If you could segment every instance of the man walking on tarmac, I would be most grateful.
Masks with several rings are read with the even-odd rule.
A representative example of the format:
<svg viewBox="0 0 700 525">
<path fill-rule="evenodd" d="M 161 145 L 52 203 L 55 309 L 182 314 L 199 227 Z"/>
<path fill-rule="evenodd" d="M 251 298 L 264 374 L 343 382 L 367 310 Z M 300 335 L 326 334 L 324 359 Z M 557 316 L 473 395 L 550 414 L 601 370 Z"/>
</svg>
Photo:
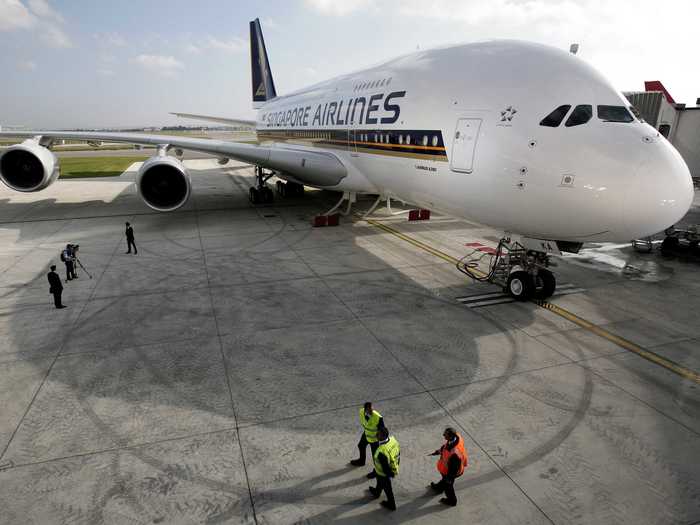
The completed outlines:
<svg viewBox="0 0 700 525">
<path fill-rule="evenodd" d="M 357 446 L 359 450 L 359 459 L 350 460 L 350 464 L 354 466 L 361 466 L 365 465 L 366 459 L 366 448 L 369 443 L 369 445 L 373 456 L 378 446 L 378 439 L 377 434 L 378 430 L 385 427 L 382 415 L 377 411 L 373 409 L 371 402 L 366 402 L 359 412 L 359 417 L 360 423 L 363 428 L 363 432 Z M 375 470 L 366 475 L 370 480 L 376 476 Z"/>
<path fill-rule="evenodd" d="M 449 506 L 457 506 L 457 501 L 454 489 L 454 482 L 456 478 L 461 476 L 468 464 L 468 457 L 462 437 L 457 433 L 455 429 L 449 427 L 444 430 L 443 436 L 446 442 L 440 448 L 430 455 L 440 455 L 437 464 L 437 469 L 442 477 L 441 481 L 437 483 L 431 482 L 430 487 L 437 493 L 444 493 L 446 497 L 440 499 L 440 502 Z"/>
<path fill-rule="evenodd" d="M 127 254 L 131 253 L 132 245 L 134 250 L 134 254 L 138 253 L 134 240 L 134 233 L 132 228 L 129 222 L 125 222 L 126 226 L 125 233 L 127 244 L 128 249 Z"/>
<path fill-rule="evenodd" d="M 379 498 L 383 490 L 388 500 L 380 502 L 382 506 L 393 511 L 397 509 L 394 497 L 391 479 L 397 475 L 399 471 L 400 455 L 400 447 L 398 441 L 393 436 L 389 436 L 388 430 L 383 427 L 377 431 L 378 445 L 373 455 L 377 483 L 376 487 L 369 487 L 370 492 L 374 498 Z"/>
</svg>

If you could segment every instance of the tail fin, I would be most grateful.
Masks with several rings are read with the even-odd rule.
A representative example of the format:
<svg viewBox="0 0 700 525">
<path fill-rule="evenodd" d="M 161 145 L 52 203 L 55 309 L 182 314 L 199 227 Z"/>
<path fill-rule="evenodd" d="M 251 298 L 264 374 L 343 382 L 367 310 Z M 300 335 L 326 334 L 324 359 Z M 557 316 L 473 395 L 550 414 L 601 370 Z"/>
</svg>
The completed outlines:
<svg viewBox="0 0 700 525">
<path fill-rule="evenodd" d="M 271 71 L 270 69 L 263 36 L 259 20 L 258 18 L 250 22 L 251 70 L 252 84 L 252 98 L 254 107 L 277 96 Z"/>
</svg>

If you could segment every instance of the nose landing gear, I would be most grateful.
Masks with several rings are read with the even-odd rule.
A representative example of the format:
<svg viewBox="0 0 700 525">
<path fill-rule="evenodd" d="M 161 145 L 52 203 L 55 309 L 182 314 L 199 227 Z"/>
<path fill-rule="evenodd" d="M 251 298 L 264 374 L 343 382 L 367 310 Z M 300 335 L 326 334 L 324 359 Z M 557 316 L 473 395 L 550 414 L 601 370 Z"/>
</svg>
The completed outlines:
<svg viewBox="0 0 700 525">
<path fill-rule="evenodd" d="M 548 268 L 555 265 L 550 261 L 549 253 L 526 248 L 520 243 L 504 236 L 499 242 L 497 249 L 492 253 L 475 250 L 461 259 L 457 265 L 458 269 L 473 279 L 482 282 L 489 282 L 500 286 L 516 300 L 525 301 L 532 299 L 545 299 L 552 296 L 556 289 L 556 280 L 554 275 Z M 480 262 L 488 257 L 488 271 L 484 272 L 479 269 Z"/>
</svg>

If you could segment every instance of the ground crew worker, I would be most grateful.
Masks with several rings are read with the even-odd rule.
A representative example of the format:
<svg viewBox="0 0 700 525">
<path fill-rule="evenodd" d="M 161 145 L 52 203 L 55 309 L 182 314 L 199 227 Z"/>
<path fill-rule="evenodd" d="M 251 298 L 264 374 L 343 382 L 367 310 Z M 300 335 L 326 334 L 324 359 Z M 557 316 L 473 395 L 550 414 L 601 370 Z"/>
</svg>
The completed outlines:
<svg viewBox="0 0 700 525">
<path fill-rule="evenodd" d="M 440 499 L 441 503 L 451 506 L 456 506 L 457 502 L 456 496 L 454 490 L 454 482 L 456 478 L 461 476 L 468 464 L 468 457 L 462 437 L 453 428 L 449 427 L 444 430 L 443 436 L 446 442 L 440 448 L 430 455 L 440 455 L 437 464 L 437 468 L 442 477 L 441 481 L 437 483 L 431 482 L 430 486 L 435 492 L 440 493 L 444 492 L 446 497 Z"/>
<path fill-rule="evenodd" d="M 374 465 L 377 483 L 376 487 L 369 487 L 370 492 L 374 498 L 380 498 L 382 490 L 386 493 L 387 500 L 381 502 L 381 505 L 390 510 L 395 511 L 397 507 L 395 501 L 391 481 L 392 478 L 398 475 L 400 460 L 400 447 L 398 441 L 393 436 L 389 436 L 388 430 L 384 427 L 377 431 L 378 442 L 378 446 L 373 455 Z"/>
<path fill-rule="evenodd" d="M 134 233 L 132 228 L 129 222 L 126 222 L 125 234 L 128 248 L 127 254 L 131 253 L 131 249 L 133 245 L 134 250 L 134 254 L 138 253 L 134 240 Z"/>
<path fill-rule="evenodd" d="M 357 446 L 359 450 L 359 459 L 351 460 L 349 463 L 355 466 L 361 466 L 365 465 L 366 459 L 366 448 L 369 443 L 372 455 L 373 456 L 378 446 L 378 442 L 377 431 L 381 428 L 385 427 L 382 415 L 372 408 L 372 402 L 366 402 L 359 412 L 359 417 L 363 432 Z M 377 474 L 373 471 L 366 476 L 370 479 L 374 478 Z"/>
</svg>

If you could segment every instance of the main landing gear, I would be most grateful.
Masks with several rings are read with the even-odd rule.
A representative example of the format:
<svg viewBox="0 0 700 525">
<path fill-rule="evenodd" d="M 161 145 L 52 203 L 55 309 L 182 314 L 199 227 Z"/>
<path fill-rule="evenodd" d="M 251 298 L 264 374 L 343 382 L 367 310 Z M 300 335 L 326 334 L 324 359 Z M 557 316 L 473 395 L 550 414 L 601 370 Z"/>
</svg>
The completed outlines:
<svg viewBox="0 0 700 525">
<path fill-rule="evenodd" d="M 548 268 L 555 265 L 549 260 L 549 253 L 528 249 L 518 242 L 505 237 L 500 240 L 496 250 L 486 252 L 475 250 L 461 259 L 456 266 L 459 270 L 475 280 L 499 285 L 517 301 L 526 301 L 532 299 L 545 299 L 552 296 L 556 288 L 556 280 L 553 273 Z M 488 258 L 488 272 L 484 273 L 479 268 L 480 261 Z"/>
<path fill-rule="evenodd" d="M 276 183 L 276 188 L 277 192 L 282 198 L 295 197 L 300 197 L 304 195 L 304 185 L 288 181 L 287 182 L 279 180 Z"/>
<path fill-rule="evenodd" d="M 256 186 L 249 188 L 249 198 L 251 203 L 256 205 L 261 204 L 271 204 L 274 200 L 274 196 L 273 192 L 267 185 L 267 181 L 276 174 L 275 172 L 267 171 L 260 167 L 256 166 L 255 170 Z M 293 197 L 300 197 L 304 195 L 304 184 L 278 180 L 276 183 L 276 191 L 282 198 Z"/>
<path fill-rule="evenodd" d="M 266 183 L 268 179 L 275 175 L 273 172 L 267 172 L 262 168 L 256 165 L 255 170 L 256 186 L 249 189 L 249 199 L 251 203 L 256 205 L 261 204 L 269 204 L 273 202 L 274 198 L 272 190 L 268 187 Z"/>
</svg>

